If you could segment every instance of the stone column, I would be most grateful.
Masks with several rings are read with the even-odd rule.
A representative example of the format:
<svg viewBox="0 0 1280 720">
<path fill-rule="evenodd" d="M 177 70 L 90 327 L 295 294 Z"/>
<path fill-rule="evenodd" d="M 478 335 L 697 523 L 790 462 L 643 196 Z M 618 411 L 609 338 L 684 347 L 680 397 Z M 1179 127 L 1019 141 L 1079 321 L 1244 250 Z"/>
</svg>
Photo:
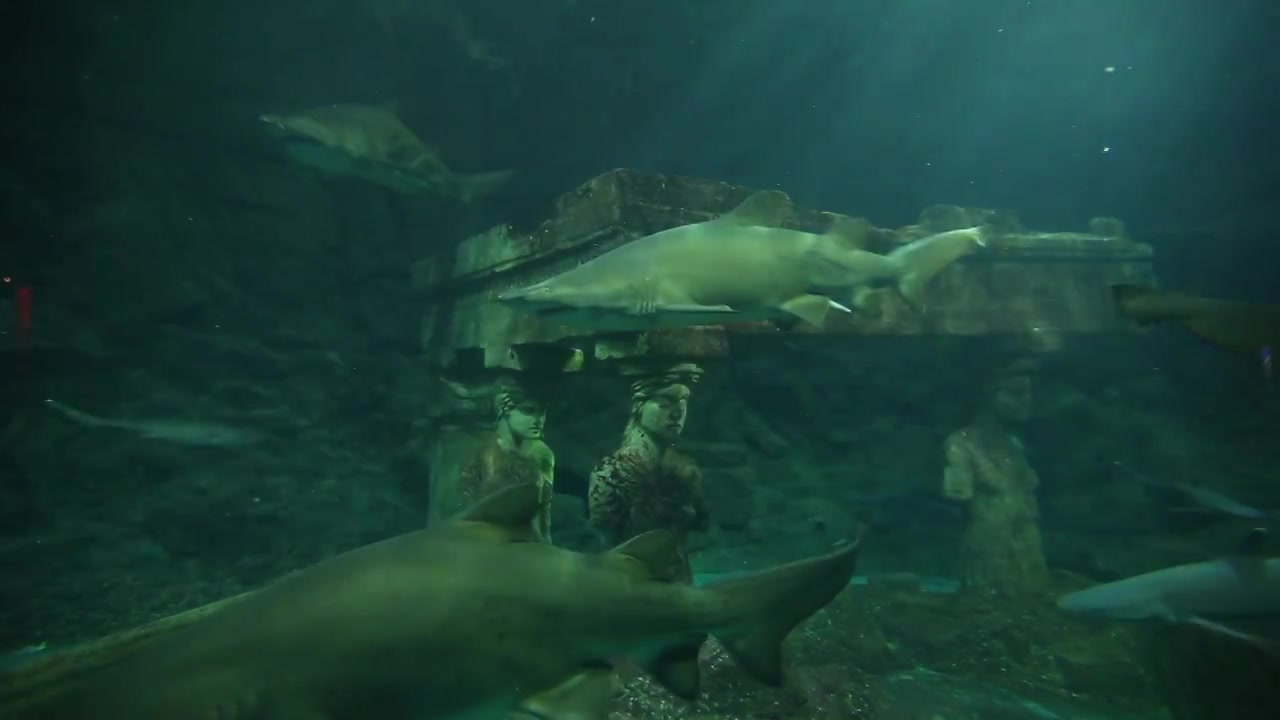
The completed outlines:
<svg viewBox="0 0 1280 720">
<path fill-rule="evenodd" d="M 551 506 L 553 494 L 555 455 L 543 439 L 546 411 L 545 395 L 533 392 L 524 379 L 513 374 L 502 377 L 493 387 L 492 406 L 494 415 L 491 431 L 479 437 L 460 468 L 457 483 L 457 495 L 460 507 L 466 507 L 497 491 L 515 484 L 529 483 L 538 486 L 542 509 L 533 522 L 533 530 L 542 540 L 550 541 Z"/>
<path fill-rule="evenodd" d="M 478 378 L 458 379 L 439 376 L 430 401 L 430 421 L 427 431 L 432 434 L 428 462 L 430 473 L 430 502 L 428 514 L 428 526 L 434 526 L 465 508 L 465 501 L 460 491 L 459 482 L 462 469 L 475 451 L 493 432 L 493 383 Z"/>
<path fill-rule="evenodd" d="M 699 469 L 693 460 L 676 449 L 684 426 L 691 387 L 701 376 L 701 369 L 691 362 L 632 376 L 629 418 L 618 449 L 601 459 L 590 476 L 588 497 L 589 521 L 614 545 L 649 530 L 667 528 L 684 533 L 707 528 L 709 519 Z M 692 579 L 687 557 L 680 568 L 671 568 L 673 574 Z"/>
<path fill-rule="evenodd" d="M 943 496 L 965 504 L 966 522 L 961 541 L 961 582 L 967 590 L 1008 595 L 1034 594 L 1046 590 L 1048 572 L 1042 548 L 1035 491 L 1040 480 L 1028 460 L 1018 430 L 1030 415 L 1033 362 L 1021 359 L 1005 367 L 990 379 L 983 400 L 972 421 L 946 438 L 944 450 L 946 462 L 942 486 Z"/>
</svg>

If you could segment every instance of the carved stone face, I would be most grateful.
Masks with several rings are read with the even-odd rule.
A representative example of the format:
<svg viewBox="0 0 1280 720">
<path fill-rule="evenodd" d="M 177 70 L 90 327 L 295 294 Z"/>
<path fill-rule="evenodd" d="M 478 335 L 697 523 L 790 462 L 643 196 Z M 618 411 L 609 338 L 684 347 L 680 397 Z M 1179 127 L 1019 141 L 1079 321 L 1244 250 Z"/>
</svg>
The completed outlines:
<svg viewBox="0 0 1280 720">
<path fill-rule="evenodd" d="M 992 411 L 1002 420 L 1010 422 L 1024 422 L 1030 418 L 1032 407 L 1032 393 L 1031 382 L 1029 378 L 1020 376 L 1008 379 L 1000 383 L 993 389 L 991 401 Z"/>
<path fill-rule="evenodd" d="M 541 439 L 543 435 L 543 429 L 545 421 L 545 410 L 535 402 L 524 402 L 510 409 L 505 418 L 506 423 L 511 435 L 522 440 Z"/>
<path fill-rule="evenodd" d="M 639 424 L 645 431 L 662 440 L 671 441 L 681 436 L 685 422 L 690 389 L 683 385 L 674 385 L 663 389 L 654 394 L 640 409 Z"/>
</svg>

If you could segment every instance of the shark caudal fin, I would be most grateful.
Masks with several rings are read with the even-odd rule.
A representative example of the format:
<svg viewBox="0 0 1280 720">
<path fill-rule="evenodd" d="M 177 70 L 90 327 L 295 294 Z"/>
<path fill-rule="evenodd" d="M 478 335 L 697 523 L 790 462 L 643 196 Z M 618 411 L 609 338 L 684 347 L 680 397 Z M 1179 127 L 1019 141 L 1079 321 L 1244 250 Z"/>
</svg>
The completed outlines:
<svg viewBox="0 0 1280 720">
<path fill-rule="evenodd" d="M 739 621 L 715 635 L 739 665 L 765 684 L 776 686 L 782 683 L 781 644 L 788 634 L 803 621 L 833 600 L 850 583 L 855 569 L 859 543 L 855 542 L 830 554 L 800 561 L 740 577 L 723 580 L 707 585 L 705 589 L 720 595 Z"/>
<path fill-rule="evenodd" d="M 607 562 L 615 563 L 618 569 L 640 580 L 687 584 L 691 579 L 688 561 L 682 549 L 683 539 L 680 533 L 669 530 L 654 530 L 639 535 L 619 545 L 604 555 Z M 700 636 L 688 642 L 666 648 L 645 663 L 644 668 L 657 682 L 678 697 L 688 700 L 697 699 L 701 677 L 697 658 L 706 636 Z"/>
<path fill-rule="evenodd" d="M 469 202 L 492 193 L 504 186 L 514 174 L 514 170 L 504 170 L 492 172 L 469 174 L 459 174 L 454 177 L 454 184 L 458 197 L 465 203 Z"/>
<path fill-rule="evenodd" d="M 902 297 L 918 309 L 924 307 L 925 292 L 931 280 L 957 260 L 985 245 L 980 226 L 944 232 L 918 240 L 893 250 L 888 257 L 900 266 L 897 288 Z"/>
</svg>

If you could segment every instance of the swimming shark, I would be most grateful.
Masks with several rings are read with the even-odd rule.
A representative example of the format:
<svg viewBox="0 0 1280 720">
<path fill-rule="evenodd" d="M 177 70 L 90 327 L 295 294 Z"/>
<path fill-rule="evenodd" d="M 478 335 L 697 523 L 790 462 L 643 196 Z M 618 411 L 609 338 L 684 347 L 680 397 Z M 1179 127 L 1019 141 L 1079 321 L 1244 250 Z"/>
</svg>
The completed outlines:
<svg viewBox="0 0 1280 720">
<path fill-rule="evenodd" d="M 315 108 L 292 115 L 265 114 L 259 118 L 285 141 L 286 153 L 296 161 L 330 175 L 358 177 L 405 194 L 429 192 L 454 196 L 467 202 L 501 188 L 514 173 L 510 170 L 473 174 L 458 174 L 449 169 L 441 159 L 437 150 L 426 145 L 399 118 L 394 103 L 380 105 L 338 104 Z"/>
<path fill-rule="evenodd" d="M 1120 313 L 1141 325 L 1174 321 L 1210 345 L 1257 359 L 1261 364 L 1263 375 L 1269 383 L 1272 378 L 1272 357 L 1280 342 L 1280 306 L 1245 303 L 1164 291 L 1132 284 L 1118 284 L 1111 287 L 1113 299 Z"/>
<path fill-rule="evenodd" d="M 1182 482 L 1154 479 L 1141 474 L 1116 460 L 1112 465 L 1123 472 L 1125 476 L 1139 483 L 1155 488 L 1174 491 L 1190 500 L 1204 510 L 1254 520 L 1262 520 L 1271 517 L 1267 511 L 1247 505 L 1213 489 Z"/>
<path fill-rule="evenodd" d="M 125 420 L 100 417 L 84 412 L 52 399 L 45 399 L 47 406 L 83 426 L 97 428 L 110 428 L 130 431 L 143 438 L 190 445 L 225 447 L 247 445 L 260 441 L 263 437 L 255 431 L 219 423 L 170 420 Z"/>
<path fill-rule="evenodd" d="M 1233 628 L 1223 623 L 1238 620 L 1280 617 L 1280 559 L 1246 555 L 1172 567 L 1096 586 L 1063 596 L 1058 600 L 1058 607 L 1068 612 L 1113 620 L 1156 620 L 1194 625 L 1274 651 L 1277 647 L 1275 641 Z"/>
<path fill-rule="evenodd" d="M 355 549 L 288 576 L 138 647 L 115 663 L 73 677 L 68 686 L 27 703 L 10 703 L 24 720 L 186 720 L 201 718 L 273 720 L 506 720 L 605 720 L 615 685 L 614 662 L 634 662 L 681 699 L 699 695 L 698 651 L 709 634 L 717 637 L 736 662 L 761 681 L 777 686 L 782 680 L 781 643 L 791 630 L 849 586 L 856 564 L 856 540 L 828 554 L 700 586 L 680 582 L 679 534 L 661 530 L 640 535 L 604 554 L 582 554 L 537 541 L 531 522 L 540 507 L 536 485 L 521 483 L 492 494 L 449 523 Z"/>
<path fill-rule="evenodd" d="M 882 255 L 858 248 L 866 226 L 854 220 L 840 219 L 823 235 L 778 227 L 790 210 L 790 200 L 780 190 L 755 192 L 730 213 L 708 221 L 674 227 L 635 240 L 541 282 L 500 292 L 495 299 L 520 311 L 535 313 L 552 323 L 603 330 L 640 330 L 794 317 L 821 329 L 829 311 L 852 312 L 841 300 L 863 308 L 869 291 L 878 284 L 893 283 L 904 298 L 920 308 L 928 281 L 957 260 L 985 244 L 979 227 L 952 230 L 913 242 Z"/>
</svg>

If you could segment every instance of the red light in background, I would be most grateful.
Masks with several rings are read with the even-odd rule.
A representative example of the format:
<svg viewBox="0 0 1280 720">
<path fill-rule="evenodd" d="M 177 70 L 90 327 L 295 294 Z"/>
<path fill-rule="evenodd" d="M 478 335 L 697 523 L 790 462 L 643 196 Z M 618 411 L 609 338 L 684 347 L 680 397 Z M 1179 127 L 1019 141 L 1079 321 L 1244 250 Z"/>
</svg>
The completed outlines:
<svg viewBox="0 0 1280 720">
<path fill-rule="evenodd" d="M 25 349 L 28 345 L 33 321 L 33 289 L 29 286 L 21 286 L 16 289 L 18 324 L 18 338 L 19 346 Z"/>
</svg>

